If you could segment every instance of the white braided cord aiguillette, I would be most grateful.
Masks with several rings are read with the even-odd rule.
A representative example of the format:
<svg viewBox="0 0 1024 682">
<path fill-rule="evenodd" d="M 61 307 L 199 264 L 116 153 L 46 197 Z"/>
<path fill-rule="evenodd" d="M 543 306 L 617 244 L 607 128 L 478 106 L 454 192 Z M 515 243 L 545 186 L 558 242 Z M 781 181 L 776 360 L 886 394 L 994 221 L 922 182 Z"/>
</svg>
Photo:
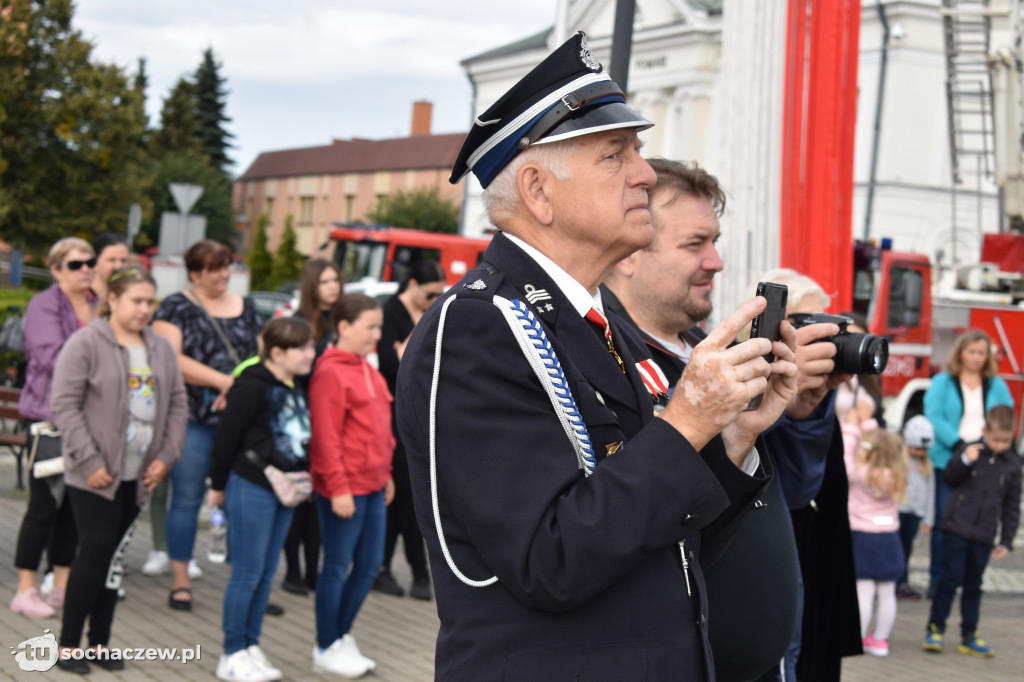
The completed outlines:
<svg viewBox="0 0 1024 682">
<path fill-rule="evenodd" d="M 576 452 L 579 465 L 587 476 L 592 474 L 596 465 L 596 459 L 586 426 L 578 410 L 557 356 L 550 344 L 542 327 L 527 305 L 518 299 L 512 301 L 496 295 L 493 301 L 506 318 L 524 354 L 549 398 L 556 414 Z"/>
</svg>

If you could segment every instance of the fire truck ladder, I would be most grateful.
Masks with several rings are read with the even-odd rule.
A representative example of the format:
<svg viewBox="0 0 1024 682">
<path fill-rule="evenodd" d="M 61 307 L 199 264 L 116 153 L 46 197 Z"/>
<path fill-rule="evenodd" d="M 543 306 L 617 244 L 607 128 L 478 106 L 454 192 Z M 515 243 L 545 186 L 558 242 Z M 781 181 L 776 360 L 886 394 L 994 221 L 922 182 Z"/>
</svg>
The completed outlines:
<svg viewBox="0 0 1024 682">
<path fill-rule="evenodd" d="M 959 189 L 966 186 L 966 179 L 974 179 L 976 183 L 977 212 L 974 235 L 981 233 L 982 180 L 993 176 L 995 162 L 994 151 L 992 82 L 989 67 L 989 36 L 991 26 L 989 0 L 943 0 L 942 4 L 947 72 L 946 89 L 952 176 L 951 200 L 952 216 L 952 262 L 957 262 L 958 222 L 962 222 L 957 210 Z"/>
</svg>

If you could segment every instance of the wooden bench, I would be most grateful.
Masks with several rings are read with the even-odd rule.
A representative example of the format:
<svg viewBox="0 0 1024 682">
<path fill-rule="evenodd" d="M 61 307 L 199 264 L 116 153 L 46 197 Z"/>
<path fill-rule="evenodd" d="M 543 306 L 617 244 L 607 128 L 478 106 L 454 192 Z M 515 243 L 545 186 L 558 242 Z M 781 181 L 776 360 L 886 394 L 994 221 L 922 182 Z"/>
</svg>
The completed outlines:
<svg viewBox="0 0 1024 682">
<path fill-rule="evenodd" d="M 27 454 L 27 447 L 28 435 L 24 427 L 22 419 L 18 411 L 18 401 L 20 394 L 20 388 L 0 387 L 0 422 L 3 426 L 0 430 L 0 446 L 7 446 L 16 457 L 17 465 L 17 479 L 16 484 L 18 489 L 24 489 L 23 474 L 23 462 Z"/>
</svg>

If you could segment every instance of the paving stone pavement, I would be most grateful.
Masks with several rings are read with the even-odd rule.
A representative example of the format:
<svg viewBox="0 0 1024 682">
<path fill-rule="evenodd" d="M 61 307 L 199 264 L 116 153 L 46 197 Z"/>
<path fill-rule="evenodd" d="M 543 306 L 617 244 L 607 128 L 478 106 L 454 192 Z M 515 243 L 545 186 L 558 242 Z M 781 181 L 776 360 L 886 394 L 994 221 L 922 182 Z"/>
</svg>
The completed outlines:
<svg viewBox="0 0 1024 682">
<path fill-rule="evenodd" d="M 229 572 L 228 566 L 208 563 L 205 558 L 207 534 L 201 529 L 197 543 L 197 558 L 206 575 L 194 583 L 195 603 L 193 612 L 172 611 L 167 605 L 170 577 L 145 577 L 139 570 L 150 548 L 151 536 L 149 522 L 142 522 L 128 551 L 127 599 L 118 604 L 110 646 L 173 649 L 180 660 L 182 648 L 199 652 L 196 660 L 187 663 L 177 660 L 129 662 L 123 672 L 109 673 L 94 666 L 90 680 L 211 680 L 221 651 L 221 603 Z M 986 579 L 981 622 L 982 634 L 998 653 L 994 659 L 978 660 L 957 653 L 955 647 L 941 655 L 924 653 L 920 647 L 930 602 L 900 602 L 889 658 L 862 656 L 844 660 L 842 680 L 853 682 L 995 682 L 1024 680 L 1024 531 L 1018 534 L 1020 551 L 991 566 Z M 370 682 L 416 682 L 432 680 L 434 642 L 439 624 L 434 603 L 371 593 L 352 630 L 363 652 L 379 663 L 376 672 L 364 678 Z M 6 557 L 0 564 L 0 648 L 10 651 L 27 639 L 41 635 L 46 627 L 59 637 L 60 617 L 34 621 L 8 610 L 17 583 L 13 560 L 16 539 L 26 502 L 25 493 L 14 490 L 13 458 L 0 448 L 0 554 Z M 313 598 L 289 594 L 280 589 L 283 561 L 270 599 L 286 608 L 283 617 L 265 617 L 261 645 L 271 661 L 291 680 L 337 680 L 342 678 L 312 673 L 311 658 L 315 627 Z M 27 681 L 68 680 L 72 677 L 56 669 L 45 672 L 23 672 L 13 656 L 0 654 L 0 678 Z M 921 588 L 927 581 L 927 539 L 919 536 L 912 562 L 912 581 Z M 407 587 L 412 580 L 400 549 L 396 554 L 395 575 Z M 949 628 L 955 630 L 959 616 L 955 605 Z"/>
</svg>

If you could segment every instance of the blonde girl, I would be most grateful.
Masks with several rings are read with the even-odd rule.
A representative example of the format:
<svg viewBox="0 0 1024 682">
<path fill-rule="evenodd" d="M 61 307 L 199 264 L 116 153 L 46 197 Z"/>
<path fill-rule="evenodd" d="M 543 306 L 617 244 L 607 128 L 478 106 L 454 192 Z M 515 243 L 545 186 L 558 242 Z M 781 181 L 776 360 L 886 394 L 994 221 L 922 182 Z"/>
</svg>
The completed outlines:
<svg viewBox="0 0 1024 682">
<path fill-rule="evenodd" d="M 898 506 L 905 496 L 907 484 L 907 463 L 899 437 L 877 428 L 863 428 L 864 422 L 856 425 L 851 417 L 843 425 L 847 473 L 849 481 L 849 509 L 863 644 L 865 653 L 878 656 L 887 656 L 889 652 L 888 641 L 896 617 L 896 583 L 906 563 L 899 535 Z M 878 603 L 874 629 L 869 628 L 876 595 Z M 867 419 L 868 426 L 875 420 Z"/>
</svg>

